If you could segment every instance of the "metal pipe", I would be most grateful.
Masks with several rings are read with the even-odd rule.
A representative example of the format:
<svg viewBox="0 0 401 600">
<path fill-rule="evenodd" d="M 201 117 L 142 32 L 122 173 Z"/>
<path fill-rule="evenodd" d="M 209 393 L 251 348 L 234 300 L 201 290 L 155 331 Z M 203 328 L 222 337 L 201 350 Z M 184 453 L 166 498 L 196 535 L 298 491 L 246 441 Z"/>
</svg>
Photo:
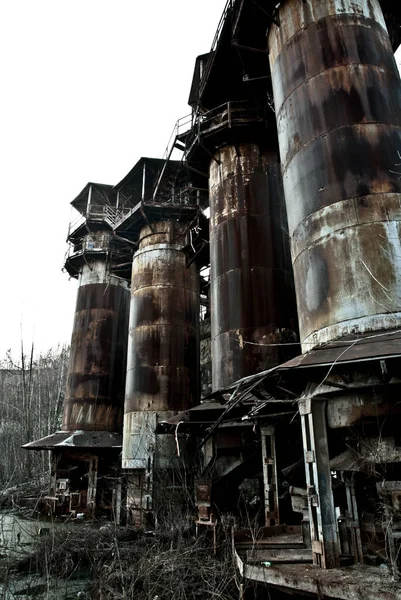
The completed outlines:
<svg viewBox="0 0 401 600">
<path fill-rule="evenodd" d="M 401 143 L 401 88 L 399 75 L 381 8 L 378 0 L 284 0 L 278 10 L 281 26 L 271 26 L 268 39 L 273 87 L 294 271 L 301 339 L 304 352 L 313 347 L 345 335 L 383 330 L 401 326 L 401 184 L 399 170 Z"/>
<path fill-rule="evenodd" d="M 90 183 L 88 192 L 87 207 L 86 216 L 89 216 L 90 208 L 91 204 L 92 192 L 92 183 L 91 185 Z"/>
<path fill-rule="evenodd" d="M 146 161 L 144 160 L 143 165 L 142 182 L 142 186 L 141 199 L 143 203 L 145 200 L 146 181 Z"/>
</svg>

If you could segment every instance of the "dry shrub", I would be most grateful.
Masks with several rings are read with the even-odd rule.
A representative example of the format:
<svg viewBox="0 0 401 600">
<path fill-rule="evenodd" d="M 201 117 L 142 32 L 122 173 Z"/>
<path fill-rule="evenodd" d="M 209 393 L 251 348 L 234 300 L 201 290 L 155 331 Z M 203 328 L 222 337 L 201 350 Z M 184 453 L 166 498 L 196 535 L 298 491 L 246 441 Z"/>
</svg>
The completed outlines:
<svg viewBox="0 0 401 600">
<path fill-rule="evenodd" d="M 134 600 L 203 600 L 214 598 L 231 600 L 238 595 L 235 570 L 229 550 L 230 545 L 224 542 L 220 547 L 217 558 L 212 556 L 209 543 L 202 537 L 196 540 L 192 537 L 177 535 L 157 535 L 153 538 L 143 538 L 127 545 L 116 547 L 113 553 L 102 564 L 98 564 L 94 574 L 93 589 L 93 598 L 103 600 L 136 598 Z"/>
<path fill-rule="evenodd" d="M 223 535 L 216 558 L 212 554 L 210 541 L 205 535 L 195 539 L 192 531 L 182 525 L 150 535 L 141 534 L 132 528 L 91 524 L 69 525 L 65 524 L 55 528 L 53 533 L 39 539 L 35 551 L 29 560 L 29 565 L 25 560 L 22 570 L 63 579 L 77 576 L 79 572 L 87 571 L 90 581 L 90 597 L 96 600 L 113 600 L 134 598 L 138 600 L 204 600 L 211 599 L 230 600 L 238 594 L 235 569 L 231 553 L 230 538 Z"/>
</svg>

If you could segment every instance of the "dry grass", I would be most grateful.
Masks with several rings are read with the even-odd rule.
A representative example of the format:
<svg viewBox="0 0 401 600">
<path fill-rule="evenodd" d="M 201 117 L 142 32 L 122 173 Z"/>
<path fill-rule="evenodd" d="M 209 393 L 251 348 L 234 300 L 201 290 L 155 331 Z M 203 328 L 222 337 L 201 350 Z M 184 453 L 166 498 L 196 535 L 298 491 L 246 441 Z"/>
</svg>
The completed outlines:
<svg viewBox="0 0 401 600">
<path fill-rule="evenodd" d="M 110 526 L 82 525 L 62 525 L 56 528 L 54 534 L 40 539 L 33 555 L 18 566 L 20 570 L 64 579 L 73 577 L 82 569 L 88 570 L 91 580 L 89 596 L 95 600 L 113 600 L 134 598 L 138 600 L 205 600 L 209 599 L 230 600 L 238 594 L 235 568 L 232 559 L 229 540 L 223 537 L 217 558 L 212 556 L 209 542 L 205 537 L 195 538 L 188 528 L 179 527 L 147 536 L 128 528 Z"/>
</svg>

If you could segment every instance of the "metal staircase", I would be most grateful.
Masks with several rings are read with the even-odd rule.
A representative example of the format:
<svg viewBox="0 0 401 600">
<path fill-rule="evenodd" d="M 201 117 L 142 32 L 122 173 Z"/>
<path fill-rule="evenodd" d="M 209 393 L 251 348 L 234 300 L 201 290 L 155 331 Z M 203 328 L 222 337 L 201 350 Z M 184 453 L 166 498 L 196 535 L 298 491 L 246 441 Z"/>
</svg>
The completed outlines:
<svg viewBox="0 0 401 600">
<path fill-rule="evenodd" d="M 171 160 L 174 150 L 178 150 L 182 153 L 180 159 L 182 163 L 185 158 L 185 153 L 186 149 L 185 140 L 187 135 L 192 128 L 193 124 L 192 113 L 177 120 L 175 124 L 163 156 L 164 164 L 160 172 L 155 185 L 152 199 L 155 201 L 160 198 L 161 200 L 166 194 L 166 190 L 173 190 L 173 197 L 176 180 L 176 178 L 169 177 L 165 177 L 166 170 L 170 160 Z"/>
</svg>

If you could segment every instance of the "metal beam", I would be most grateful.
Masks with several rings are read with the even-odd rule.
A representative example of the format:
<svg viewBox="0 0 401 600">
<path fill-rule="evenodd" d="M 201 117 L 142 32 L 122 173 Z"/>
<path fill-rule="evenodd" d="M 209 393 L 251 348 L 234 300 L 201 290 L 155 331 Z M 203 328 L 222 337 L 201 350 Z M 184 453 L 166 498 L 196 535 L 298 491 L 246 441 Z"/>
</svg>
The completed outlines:
<svg viewBox="0 0 401 600">
<path fill-rule="evenodd" d="M 326 423 L 326 401 L 314 399 L 307 396 L 298 402 L 301 418 L 308 499 L 313 561 L 315 565 L 327 569 L 339 567 L 339 541 L 331 481 L 331 474 Z"/>
</svg>

